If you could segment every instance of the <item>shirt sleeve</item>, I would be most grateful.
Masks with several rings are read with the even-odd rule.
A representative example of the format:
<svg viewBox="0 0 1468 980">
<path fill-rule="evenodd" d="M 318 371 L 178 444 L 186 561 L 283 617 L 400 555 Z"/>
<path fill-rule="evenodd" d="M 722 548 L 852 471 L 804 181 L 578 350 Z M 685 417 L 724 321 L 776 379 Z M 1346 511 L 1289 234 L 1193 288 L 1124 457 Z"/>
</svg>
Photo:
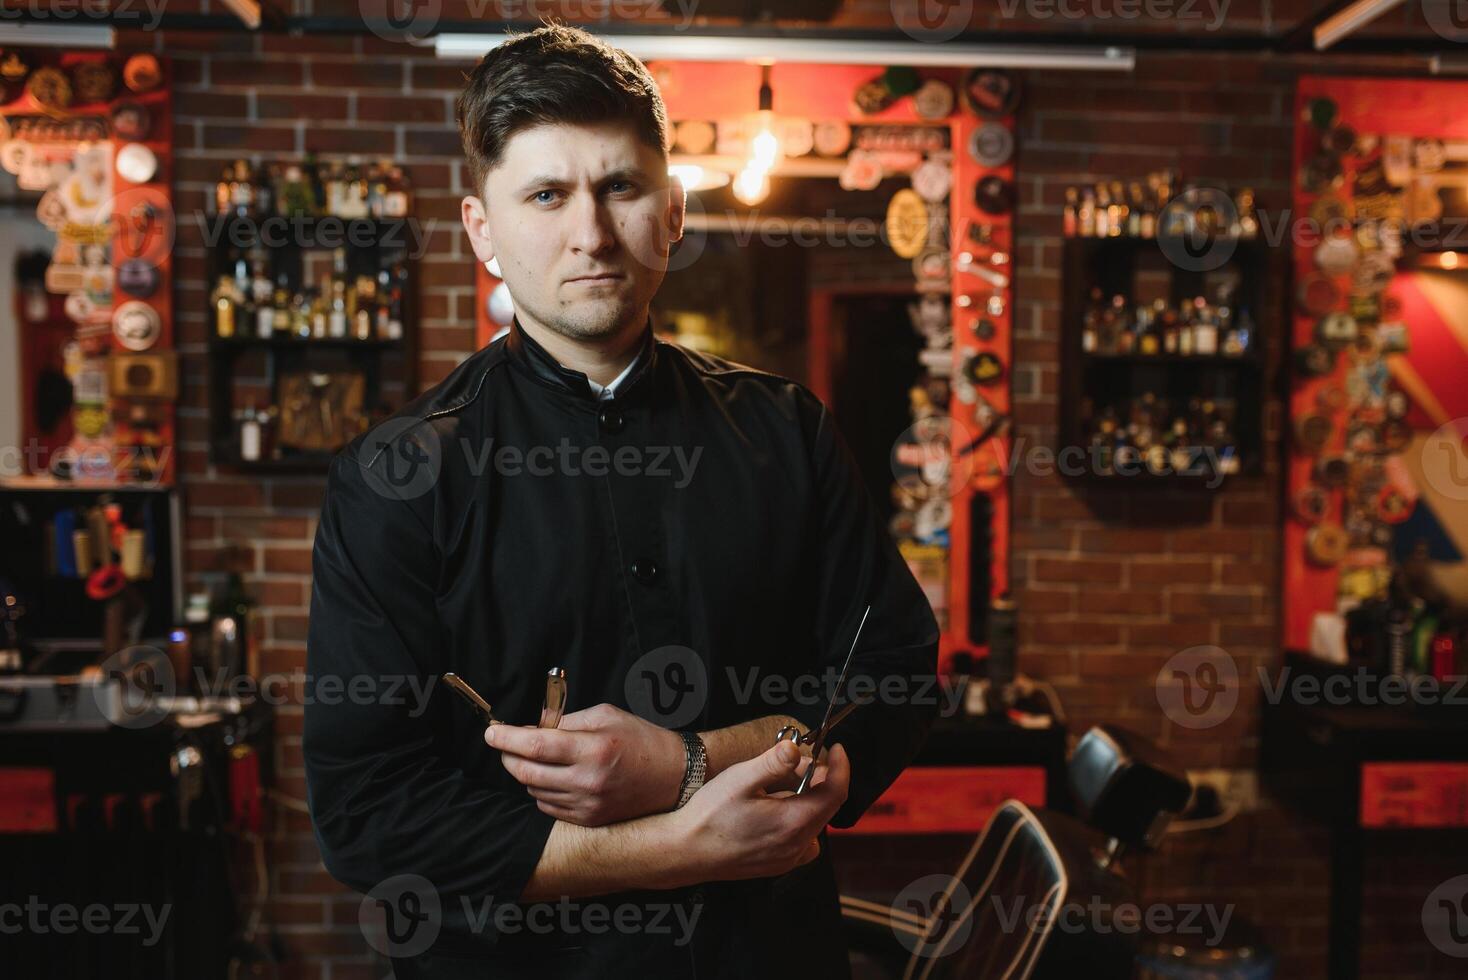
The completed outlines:
<svg viewBox="0 0 1468 980">
<path fill-rule="evenodd" d="M 555 818 L 543 814 L 529 796 L 466 774 L 445 756 L 444 725 L 433 722 L 438 703 L 416 703 L 411 691 L 431 692 L 440 673 L 446 669 L 435 600 L 439 563 L 432 533 L 431 495 L 415 500 L 392 499 L 364 472 L 350 449 L 333 461 L 313 553 L 313 587 L 308 639 L 309 696 L 305 708 L 303 748 L 313 825 L 327 871 L 340 881 L 365 893 L 392 876 L 418 874 L 434 885 L 446 910 L 463 894 L 500 903 L 517 901 L 539 860 Z"/>
<path fill-rule="evenodd" d="M 844 744 L 852 767 L 848 798 L 830 822 L 840 828 L 852 826 L 915 757 L 940 709 L 937 664 L 939 629 L 932 609 L 880 517 L 851 454 L 826 407 L 809 394 L 815 416 L 811 440 L 816 499 L 811 566 L 815 571 L 816 641 L 821 652 L 822 696 L 815 704 L 797 704 L 791 713 L 808 729 L 819 724 L 825 712 L 826 696 L 840 671 L 866 606 L 872 608 L 856 648 L 848 679 L 848 690 L 861 704 L 833 730 L 829 742 Z"/>
</svg>

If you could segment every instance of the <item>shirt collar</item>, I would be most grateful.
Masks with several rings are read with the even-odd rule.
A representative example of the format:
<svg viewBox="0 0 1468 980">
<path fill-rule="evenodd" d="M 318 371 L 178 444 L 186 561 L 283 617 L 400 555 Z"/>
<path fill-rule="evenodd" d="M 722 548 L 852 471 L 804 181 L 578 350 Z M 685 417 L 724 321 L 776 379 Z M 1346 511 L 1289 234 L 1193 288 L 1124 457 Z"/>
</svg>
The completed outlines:
<svg viewBox="0 0 1468 980">
<path fill-rule="evenodd" d="M 530 372 L 535 379 L 546 385 L 593 399 L 605 400 L 630 389 L 646 374 L 656 358 L 651 319 L 645 325 L 637 354 L 620 375 L 606 386 L 598 385 L 581 372 L 564 367 L 542 346 L 526 333 L 516 317 L 512 321 L 509 334 L 505 341 L 507 354 L 510 361 Z"/>
</svg>

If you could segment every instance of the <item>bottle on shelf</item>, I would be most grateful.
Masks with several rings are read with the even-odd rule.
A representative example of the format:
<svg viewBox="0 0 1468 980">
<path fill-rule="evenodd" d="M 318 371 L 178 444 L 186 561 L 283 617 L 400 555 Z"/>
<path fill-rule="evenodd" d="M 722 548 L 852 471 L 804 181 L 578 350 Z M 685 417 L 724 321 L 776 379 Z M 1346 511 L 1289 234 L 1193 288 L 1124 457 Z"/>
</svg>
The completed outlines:
<svg viewBox="0 0 1468 980">
<path fill-rule="evenodd" d="M 215 333 L 218 338 L 228 339 L 236 336 L 236 314 L 237 302 L 230 276 L 222 273 L 218 278 L 217 284 L 211 295 L 214 314 Z"/>
</svg>

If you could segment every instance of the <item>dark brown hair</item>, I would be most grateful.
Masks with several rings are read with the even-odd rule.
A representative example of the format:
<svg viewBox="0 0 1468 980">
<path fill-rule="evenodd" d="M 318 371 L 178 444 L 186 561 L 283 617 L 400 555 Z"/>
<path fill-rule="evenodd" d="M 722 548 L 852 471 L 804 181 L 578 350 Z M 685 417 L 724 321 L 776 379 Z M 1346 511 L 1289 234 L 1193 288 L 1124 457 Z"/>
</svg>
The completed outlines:
<svg viewBox="0 0 1468 980">
<path fill-rule="evenodd" d="M 511 136 L 523 129 L 548 123 L 592 124 L 621 119 L 632 121 L 642 142 L 666 154 L 668 125 L 665 106 L 655 82 L 641 61 L 578 28 L 553 23 L 507 41 L 488 52 L 470 74 L 455 103 L 456 118 L 476 195 L 482 193 L 488 172 L 498 165 Z"/>
</svg>

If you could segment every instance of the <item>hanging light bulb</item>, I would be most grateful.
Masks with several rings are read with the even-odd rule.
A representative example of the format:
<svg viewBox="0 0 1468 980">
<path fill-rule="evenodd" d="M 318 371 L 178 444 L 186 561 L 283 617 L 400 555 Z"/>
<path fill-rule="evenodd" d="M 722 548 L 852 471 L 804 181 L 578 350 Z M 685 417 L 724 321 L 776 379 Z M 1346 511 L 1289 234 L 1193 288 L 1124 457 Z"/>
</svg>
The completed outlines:
<svg viewBox="0 0 1468 980">
<path fill-rule="evenodd" d="M 743 169 L 735 179 L 732 190 L 736 198 L 746 205 L 756 205 L 767 196 L 770 188 L 769 173 L 783 156 L 772 107 L 773 97 L 770 82 L 770 65 L 766 64 L 762 66 L 762 80 L 759 95 L 759 109 L 754 119 L 754 134 L 750 141 L 750 156 Z"/>
</svg>

